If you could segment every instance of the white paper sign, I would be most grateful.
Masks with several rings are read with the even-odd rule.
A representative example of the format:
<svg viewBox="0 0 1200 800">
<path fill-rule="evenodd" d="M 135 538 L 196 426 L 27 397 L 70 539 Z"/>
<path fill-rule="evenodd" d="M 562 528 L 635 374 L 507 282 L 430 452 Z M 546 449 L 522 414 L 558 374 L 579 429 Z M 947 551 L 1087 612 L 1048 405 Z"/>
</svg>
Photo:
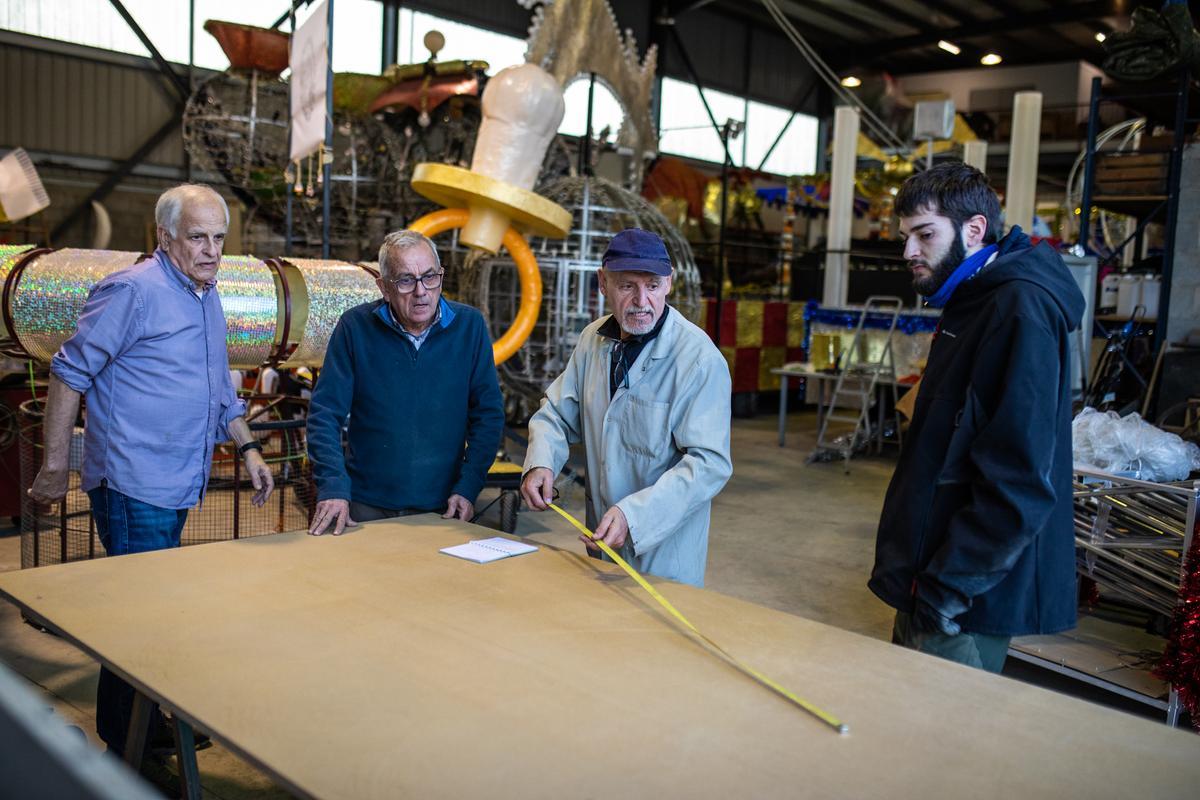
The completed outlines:
<svg viewBox="0 0 1200 800">
<path fill-rule="evenodd" d="M 326 117 L 327 49 L 328 36 L 326 0 L 293 35 L 290 59 L 291 160 L 295 161 L 315 151 L 325 141 Z"/>
</svg>

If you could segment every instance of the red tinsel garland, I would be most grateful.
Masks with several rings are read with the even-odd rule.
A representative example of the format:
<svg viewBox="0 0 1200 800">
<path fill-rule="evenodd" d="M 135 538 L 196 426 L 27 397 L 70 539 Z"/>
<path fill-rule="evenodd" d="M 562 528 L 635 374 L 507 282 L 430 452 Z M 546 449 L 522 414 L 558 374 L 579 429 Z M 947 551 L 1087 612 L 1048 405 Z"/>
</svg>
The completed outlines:
<svg viewBox="0 0 1200 800">
<path fill-rule="evenodd" d="M 1179 600 L 1172 617 L 1166 649 L 1154 672 L 1157 677 L 1170 682 L 1179 695 L 1180 700 L 1188 710 L 1194 727 L 1200 732 L 1200 520 L 1197 520 L 1189 550 L 1185 557 L 1185 569 L 1179 595 Z"/>
</svg>

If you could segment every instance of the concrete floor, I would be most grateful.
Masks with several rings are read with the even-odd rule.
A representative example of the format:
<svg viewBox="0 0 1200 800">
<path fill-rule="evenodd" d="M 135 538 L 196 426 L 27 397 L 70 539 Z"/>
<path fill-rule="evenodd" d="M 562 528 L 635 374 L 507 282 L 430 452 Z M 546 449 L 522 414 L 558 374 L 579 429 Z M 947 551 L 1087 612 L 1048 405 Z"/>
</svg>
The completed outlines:
<svg viewBox="0 0 1200 800">
<path fill-rule="evenodd" d="M 892 613 L 867 590 L 866 581 L 873 559 L 875 528 L 895 456 L 856 458 L 847 476 L 840 462 L 806 465 L 805 460 L 815 441 L 815 417 L 809 412 L 790 414 L 787 446 L 777 447 L 775 415 L 734 421 L 732 440 L 735 474 L 714 505 L 707 588 L 869 636 L 884 639 L 889 636 Z M 23 623 L 15 607 L 0 602 L 0 661 L 25 678 L 65 720 L 80 727 L 100 747 L 94 733 L 95 663 L 67 643 Z M 266 778 L 218 745 L 197 754 L 206 798 L 287 797 Z M 519 515 L 517 534 L 536 542 L 583 550 L 573 530 L 555 514 L 524 512 Z M 19 568 L 19 536 L 0 534 L 0 571 Z M 583 491 L 567 481 L 560 481 L 563 507 L 583 518 Z M 478 503 L 482 509 L 496 494 L 486 490 Z M 482 521 L 494 521 L 499 507 L 493 505 Z"/>
</svg>

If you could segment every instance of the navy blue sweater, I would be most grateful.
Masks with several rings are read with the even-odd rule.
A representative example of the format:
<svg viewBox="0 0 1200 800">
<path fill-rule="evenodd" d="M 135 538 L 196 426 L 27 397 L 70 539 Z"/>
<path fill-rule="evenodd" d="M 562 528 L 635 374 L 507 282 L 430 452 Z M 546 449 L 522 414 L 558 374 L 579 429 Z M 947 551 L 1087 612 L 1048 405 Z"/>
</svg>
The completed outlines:
<svg viewBox="0 0 1200 800">
<path fill-rule="evenodd" d="M 501 439 L 504 415 L 489 335 L 481 314 L 472 307 L 441 300 L 441 316 L 418 351 L 391 319 L 382 299 L 347 310 L 335 327 L 311 402 L 308 423 L 308 449 L 319 499 L 350 499 L 382 508 L 434 511 L 445 510 L 448 497 L 457 493 L 473 503 L 478 496 Z M 348 448 L 343 452 L 340 429 L 348 417 Z"/>
</svg>

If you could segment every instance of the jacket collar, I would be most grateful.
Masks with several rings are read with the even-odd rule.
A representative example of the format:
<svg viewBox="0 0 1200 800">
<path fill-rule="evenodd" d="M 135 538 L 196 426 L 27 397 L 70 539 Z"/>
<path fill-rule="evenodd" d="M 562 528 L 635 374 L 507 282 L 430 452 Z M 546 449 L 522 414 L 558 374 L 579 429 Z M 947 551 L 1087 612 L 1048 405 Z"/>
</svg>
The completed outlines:
<svg viewBox="0 0 1200 800">
<path fill-rule="evenodd" d="M 381 298 L 377 303 L 373 313 L 389 327 L 396 332 L 408 334 L 394 319 L 386 300 Z M 445 297 L 439 298 L 438 318 L 431 327 L 445 329 L 452 323 L 456 315 Z"/>
<path fill-rule="evenodd" d="M 661 328 L 657 336 L 649 343 L 646 354 L 650 359 L 660 359 L 668 357 L 672 351 L 679 322 L 678 318 L 679 312 L 667 305 L 664 309 L 663 318 L 660 322 Z"/>
<path fill-rule="evenodd" d="M 635 370 L 631 364 L 628 376 L 627 390 L 632 390 L 648 371 L 649 361 L 667 358 L 671 353 L 673 349 L 678 327 L 677 312 L 673 312 L 671 308 L 667 306 L 660 321 L 661 327 L 657 335 L 647 343 L 639 358 L 642 363 L 642 367 Z"/>
</svg>

